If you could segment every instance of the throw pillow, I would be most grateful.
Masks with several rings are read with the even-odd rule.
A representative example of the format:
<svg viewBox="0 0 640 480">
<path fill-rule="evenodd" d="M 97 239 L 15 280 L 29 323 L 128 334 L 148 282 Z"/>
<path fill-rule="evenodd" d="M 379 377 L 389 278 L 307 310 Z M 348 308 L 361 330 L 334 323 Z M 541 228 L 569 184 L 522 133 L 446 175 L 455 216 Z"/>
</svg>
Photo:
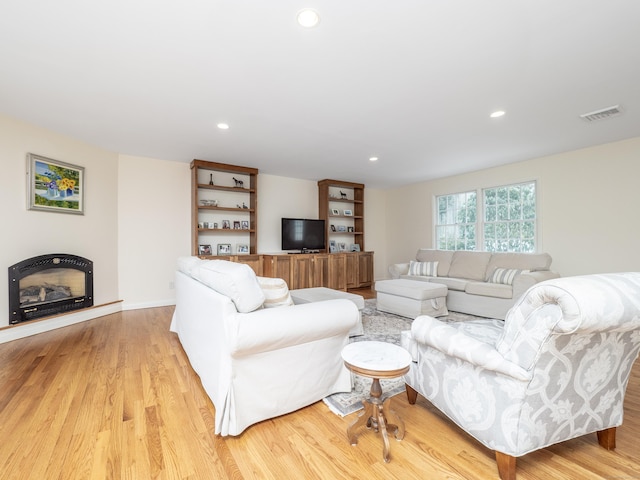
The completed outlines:
<svg viewBox="0 0 640 480">
<path fill-rule="evenodd" d="M 409 271 L 408 273 L 409 275 L 424 276 L 428 276 L 437 277 L 438 265 L 438 261 L 424 262 L 410 261 Z"/>
<path fill-rule="evenodd" d="M 288 287 L 284 279 L 263 277 L 258 276 L 257 279 L 265 297 L 263 305 L 264 308 L 269 308 L 295 305 L 290 295 Z"/>
<path fill-rule="evenodd" d="M 529 273 L 529 270 L 510 269 L 502 268 L 496 268 L 489 280 L 490 283 L 495 283 L 508 285 L 512 285 L 514 278 L 518 275 L 522 273 Z"/>
</svg>

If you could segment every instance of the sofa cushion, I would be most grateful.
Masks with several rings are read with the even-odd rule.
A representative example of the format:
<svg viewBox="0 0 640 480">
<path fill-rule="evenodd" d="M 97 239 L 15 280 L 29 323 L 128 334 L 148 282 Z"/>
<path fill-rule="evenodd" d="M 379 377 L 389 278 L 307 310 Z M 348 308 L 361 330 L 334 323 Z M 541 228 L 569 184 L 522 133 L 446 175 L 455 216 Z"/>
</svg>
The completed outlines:
<svg viewBox="0 0 640 480">
<path fill-rule="evenodd" d="M 437 276 L 438 270 L 438 261 L 426 262 L 419 262 L 411 260 L 410 263 L 409 270 L 408 274 L 418 276 L 429 276 L 433 277 Z"/>
<path fill-rule="evenodd" d="M 254 272 L 248 265 L 221 260 L 207 260 L 192 269 L 192 276 L 204 284 L 218 292 L 230 298 L 239 312 L 246 313 L 253 311 L 261 307 L 265 301 L 265 297 Z"/>
<path fill-rule="evenodd" d="M 492 254 L 491 258 L 488 265 L 485 280 L 489 280 L 496 268 L 516 269 L 534 271 L 549 271 L 552 260 L 551 256 L 547 253 L 536 254 L 500 252 Z"/>
<path fill-rule="evenodd" d="M 449 276 L 449 270 L 454 252 L 448 250 L 426 249 L 419 249 L 416 255 L 416 260 L 419 262 L 430 262 L 437 261 L 438 265 L 437 276 Z"/>
<path fill-rule="evenodd" d="M 271 278 L 258 276 L 256 277 L 264 295 L 265 299 L 263 306 L 266 308 L 271 308 L 285 306 L 293 306 L 294 304 L 289 291 L 287 283 L 282 278 Z"/>
<path fill-rule="evenodd" d="M 484 296 L 498 298 L 511 299 L 513 296 L 513 289 L 511 285 L 498 283 L 476 282 L 468 282 L 465 289 L 466 294 Z"/>
<path fill-rule="evenodd" d="M 484 281 L 488 264 L 491 258 L 492 254 L 488 252 L 462 251 L 455 251 L 453 254 L 451 265 L 447 276 L 457 278 L 463 278 L 480 281 Z"/>
<path fill-rule="evenodd" d="M 510 269 L 502 268 L 496 268 L 493 273 L 489 279 L 489 283 L 495 283 L 499 284 L 512 285 L 514 280 L 516 276 L 522 273 L 529 273 L 529 270 Z"/>
<path fill-rule="evenodd" d="M 459 278 L 443 277 L 433 278 L 433 283 L 436 283 L 447 286 L 449 290 L 465 291 L 466 285 L 471 280 Z"/>
</svg>

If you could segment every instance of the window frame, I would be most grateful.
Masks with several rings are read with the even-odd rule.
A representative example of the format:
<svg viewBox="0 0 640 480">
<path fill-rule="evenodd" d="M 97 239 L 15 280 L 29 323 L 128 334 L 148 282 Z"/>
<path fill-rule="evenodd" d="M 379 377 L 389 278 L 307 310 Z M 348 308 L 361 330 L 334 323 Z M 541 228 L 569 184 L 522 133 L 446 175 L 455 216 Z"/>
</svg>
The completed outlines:
<svg viewBox="0 0 640 480">
<path fill-rule="evenodd" d="M 501 252 L 518 253 L 536 253 L 541 251 L 541 244 L 539 223 L 540 219 L 539 184 L 538 180 L 534 179 L 505 184 L 483 187 L 478 187 L 472 190 L 461 191 L 453 193 L 433 194 L 433 218 L 432 241 L 436 248 L 441 249 L 440 238 L 440 227 L 456 228 L 467 223 L 445 224 L 440 224 L 440 199 L 446 197 L 475 194 L 476 202 L 475 223 L 473 224 L 475 229 L 475 246 L 474 250 L 464 249 L 468 251 Z M 515 187 L 521 187 L 533 184 L 534 215 L 532 219 L 520 219 L 520 232 L 522 232 L 522 223 L 532 221 L 533 237 L 526 236 L 525 240 L 533 240 L 533 250 L 522 251 L 521 249 L 498 249 L 488 250 L 485 236 L 487 223 L 497 224 L 497 221 L 488 221 L 486 215 L 486 192 L 493 190 L 508 189 Z M 521 234 L 519 238 L 521 246 L 524 241 Z M 499 222 L 512 222 L 508 218 Z M 445 247 L 451 247 L 450 243 L 445 243 Z M 463 250 L 458 248 L 452 250 L 445 248 L 450 251 Z M 513 243 L 512 239 L 507 238 L 507 242 Z"/>
</svg>

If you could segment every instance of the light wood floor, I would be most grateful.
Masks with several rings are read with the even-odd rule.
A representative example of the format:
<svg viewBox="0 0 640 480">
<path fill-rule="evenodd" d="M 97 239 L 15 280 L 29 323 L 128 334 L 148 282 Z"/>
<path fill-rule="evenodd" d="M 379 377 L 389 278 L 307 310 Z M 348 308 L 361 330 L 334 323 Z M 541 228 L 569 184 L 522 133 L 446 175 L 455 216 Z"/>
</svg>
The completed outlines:
<svg viewBox="0 0 640 480">
<path fill-rule="evenodd" d="M 391 463 L 384 464 L 380 439 L 371 431 L 362 434 L 357 447 L 348 444 L 345 431 L 355 415 L 342 418 L 332 414 L 321 401 L 299 411 L 252 426 L 239 437 L 220 438 L 212 434 L 214 409 L 191 368 L 176 336 L 168 331 L 173 307 L 165 307 L 119 313 L 0 345 L 0 477 L 4 479 L 285 479 L 497 479 L 493 453 L 474 441 L 420 398 L 415 406 L 409 405 L 404 394 L 394 397 L 391 404 L 406 422 L 406 438 L 401 442 L 391 440 Z M 595 433 L 518 458 L 518 479 L 640 479 L 640 366 L 636 361 L 625 402 L 625 422 L 618 430 L 617 449 L 611 453 L 598 446 Z"/>
</svg>

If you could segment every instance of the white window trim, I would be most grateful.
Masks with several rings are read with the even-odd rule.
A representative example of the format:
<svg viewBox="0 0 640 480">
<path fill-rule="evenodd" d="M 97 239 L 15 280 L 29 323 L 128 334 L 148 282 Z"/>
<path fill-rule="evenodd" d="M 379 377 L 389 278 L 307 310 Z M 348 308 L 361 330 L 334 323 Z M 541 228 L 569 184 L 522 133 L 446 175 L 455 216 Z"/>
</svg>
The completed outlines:
<svg viewBox="0 0 640 480">
<path fill-rule="evenodd" d="M 535 220 L 535 253 L 539 253 L 543 252 L 541 228 L 542 208 L 540 182 L 538 178 L 523 180 L 501 184 L 485 186 L 479 186 L 473 189 L 465 189 L 453 192 L 434 193 L 432 197 L 432 217 L 433 221 L 432 230 L 432 244 L 436 249 L 438 245 L 437 233 L 438 209 L 438 197 L 452 195 L 456 195 L 475 191 L 476 193 L 476 251 L 484 251 L 484 230 L 482 226 L 484 222 L 484 198 L 483 194 L 485 190 L 524 184 L 531 183 L 535 184 L 536 217 Z"/>
</svg>

